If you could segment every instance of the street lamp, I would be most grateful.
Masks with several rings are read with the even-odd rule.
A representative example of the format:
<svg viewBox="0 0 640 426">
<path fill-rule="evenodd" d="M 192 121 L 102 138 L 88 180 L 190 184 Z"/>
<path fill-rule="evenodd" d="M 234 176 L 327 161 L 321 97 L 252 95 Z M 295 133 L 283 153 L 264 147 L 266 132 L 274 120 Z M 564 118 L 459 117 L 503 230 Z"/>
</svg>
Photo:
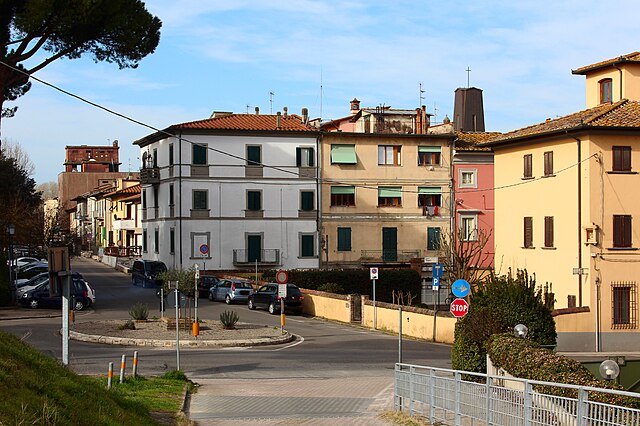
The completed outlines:
<svg viewBox="0 0 640 426">
<path fill-rule="evenodd" d="M 605 360 L 600 364 L 599 369 L 600 374 L 604 379 L 608 381 L 615 380 L 618 376 L 620 372 L 619 366 L 616 361 L 610 360 Z"/>
<path fill-rule="evenodd" d="M 13 249 L 12 240 L 16 232 L 15 225 L 10 222 L 6 227 L 6 232 L 9 238 L 8 256 L 9 264 L 9 283 L 11 294 L 12 301 L 14 301 L 15 294 L 15 290 L 13 280 L 13 272 L 12 274 L 13 266 Z"/>
<path fill-rule="evenodd" d="M 517 324 L 514 328 L 514 333 L 515 337 L 522 338 L 526 338 L 526 337 L 528 333 L 528 329 L 525 325 L 521 324 Z"/>
</svg>

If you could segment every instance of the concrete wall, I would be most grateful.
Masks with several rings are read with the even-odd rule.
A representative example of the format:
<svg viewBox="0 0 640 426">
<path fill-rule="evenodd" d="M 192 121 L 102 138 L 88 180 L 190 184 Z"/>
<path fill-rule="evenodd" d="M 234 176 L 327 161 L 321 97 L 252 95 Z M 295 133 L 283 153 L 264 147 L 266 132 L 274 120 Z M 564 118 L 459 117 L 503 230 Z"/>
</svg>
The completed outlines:
<svg viewBox="0 0 640 426">
<path fill-rule="evenodd" d="M 305 314 L 347 323 L 351 323 L 351 305 L 350 296 L 333 294 L 329 293 L 305 289 L 304 292 L 305 297 L 303 301 L 303 311 Z"/>
</svg>

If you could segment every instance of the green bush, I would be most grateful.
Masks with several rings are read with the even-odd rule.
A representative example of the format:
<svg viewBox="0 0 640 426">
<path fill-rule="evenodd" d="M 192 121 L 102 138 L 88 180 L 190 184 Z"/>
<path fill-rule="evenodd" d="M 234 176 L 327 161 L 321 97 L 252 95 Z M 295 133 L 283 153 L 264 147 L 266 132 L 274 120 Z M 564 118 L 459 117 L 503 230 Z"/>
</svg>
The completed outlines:
<svg viewBox="0 0 640 426">
<path fill-rule="evenodd" d="M 141 302 L 138 302 L 131 306 L 129 311 L 129 315 L 135 320 L 147 320 L 148 318 L 149 310 L 147 305 Z"/>
<path fill-rule="evenodd" d="M 520 323 L 526 325 L 529 330 L 528 336 L 533 341 L 545 346 L 555 346 L 556 338 L 555 323 L 549 309 L 543 302 L 541 289 L 536 289 L 535 278 L 528 275 L 526 271 L 518 271 L 515 278 L 510 274 L 506 276 L 490 276 L 473 290 L 468 314 L 457 322 L 455 330 L 455 339 L 452 351 L 452 367 L 456 369 L 481 373 L 486 373 L 486 343 L 492 335 L 512 331 L 514 326 Z"/>
<path fill-rule="evenodd" d="M 235 311 L 230 311 L 226 310 L 220 314 L 220 321 L 224 329 L 231 329 L 235 328 L 235 324 L 239 321 L 239 317 Z"/>
<path fill-rule="evenodd" d="M 136 328 L 135 323 L 131 320 L 127 320 L 125 323 L 117 327 L 120 330 L 135 330 Z"/>
<path fill-rule="evenodd" d="M 179 370 L 170 370 L 172 371 L 167 371 L 162 377 L 162 378 L 170 380 L 174 380 L 187 381 L 187 377 L 183 371 Z"/>
<path fill-rule="evenodd" d="M 336 294 L 345 294 L 344 292 L 344 288 L 338 284 L 336 283 L 326 283 L 319 285 L 317 289 L 319 291 Z"/>
</svg>

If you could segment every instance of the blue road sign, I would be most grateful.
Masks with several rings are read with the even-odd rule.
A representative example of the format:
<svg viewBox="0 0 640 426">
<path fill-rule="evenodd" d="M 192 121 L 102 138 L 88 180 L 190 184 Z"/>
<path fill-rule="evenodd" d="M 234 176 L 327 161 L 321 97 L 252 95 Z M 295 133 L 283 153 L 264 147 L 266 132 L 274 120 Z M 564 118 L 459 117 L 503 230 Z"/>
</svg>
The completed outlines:
<svg viewBox="0 0 640 426">
<path fill-rule="evenodd" d="M 432 280 L 432 288 L 434 291 L 439 290 L 439 278 L 437 277 L 433 277 Z"/>
<path fill-rule="evenodd" d="M 470 292 L 470 287 L 469 283 L 465 280 L 463 279 L 457 279 L 452 285 L 452 291 L 454 295 L 458 298 L 463 298 L 467 296 Z"/>
<path fill-rule="evenodd" d="M 442 277 L 443 272 L 443 268 L 444 269 L 442 264 L 434 264 L 432 273 L 433 277 L 437 277 L 438 278 Z"/>
</svg>

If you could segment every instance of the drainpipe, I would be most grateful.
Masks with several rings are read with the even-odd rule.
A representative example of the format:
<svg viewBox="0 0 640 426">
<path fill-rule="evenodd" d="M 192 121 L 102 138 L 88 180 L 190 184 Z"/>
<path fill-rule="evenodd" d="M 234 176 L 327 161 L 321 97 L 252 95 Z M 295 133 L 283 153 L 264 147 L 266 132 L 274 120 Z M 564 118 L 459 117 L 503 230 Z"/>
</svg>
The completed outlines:
<svg viewBox="0 0 640 426">
<path fill-rule="evenodd" d="M 623 96 L 623 75 L 622 70 L 618 65 L 614 63 L 614 68 L 616 68 L 619 72 L 620 79 L 619 86 L 619 100 L 622 100 Z"/>
<path fill-rule="evenodd" d="M 577 162 L 578 166 L 577 175 L 577 201 L 578 245 L 578 268 L 582 271 L 582 224 L 581 217 L 582 213 L 581 202 L 581 175 L 582 177 L 581 168 L 581 139 L 572 136 L 572 138 L 576 140 L 577 144 L 577 156 L 578 160 Z M 582 296 L 582 275 L 578 273 L 578 306 L 583 307 Z"/>
<path fill-rule="evenodd" d="M 321 166 L 322 154 L 321 152 L 322 148 L 323 133 L 320 129 L 319 135 L 316 139 L 316 186 L 317 210 L 316 214 L 318 247 L 320 248 L 318 255 L 319 267 L 322 270 L 322 255 L 321 251 L 323 250 L 322 239 L 323 230 L 322 215 L 321 216 L 322 208 L 322 175 L 321 177 L 322 170 Z"/>
</svg>

